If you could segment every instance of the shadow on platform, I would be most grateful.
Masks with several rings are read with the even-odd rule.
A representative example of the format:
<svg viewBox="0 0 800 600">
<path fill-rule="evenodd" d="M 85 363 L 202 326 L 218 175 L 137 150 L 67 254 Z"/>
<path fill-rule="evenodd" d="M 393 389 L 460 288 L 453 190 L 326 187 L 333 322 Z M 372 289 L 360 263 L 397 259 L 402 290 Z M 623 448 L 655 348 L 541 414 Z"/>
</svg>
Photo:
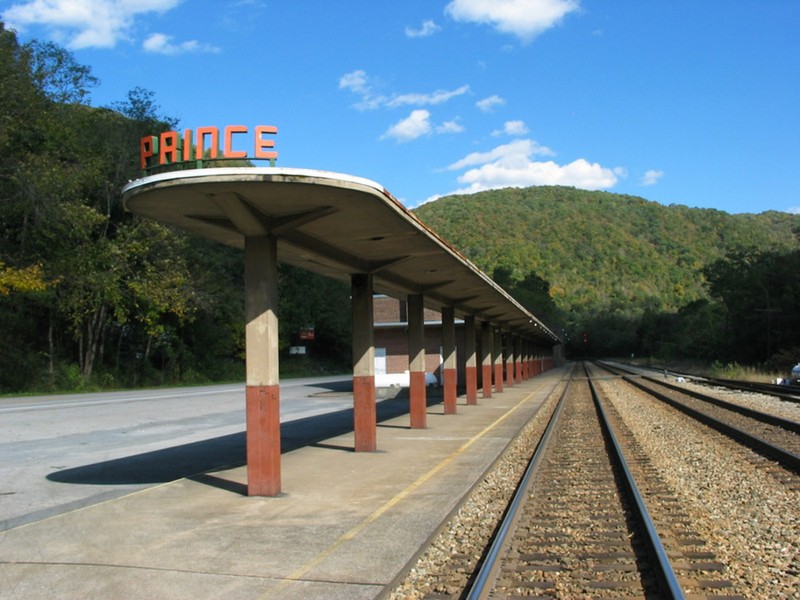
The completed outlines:
<svg viewBox="0 0 800 600">
<path fill-rule="evenodd" d="M 133 485 L 165 483 L 183 478 L 190 478 L 196 481 L 240 493 L 246 492 L 242 484 L 225 480 L 210 473 L 246 465 L 246 437 L 243 431 L 237 433 L 125 457 L 57 471 L 48 475 L 47 480 L 62 483 L 89 485 Z M 348 447 L 321 443 L 327 440 L 353 431 L 353 409 L 347 409 L 288 422 L 281 424 L 281 452 L 286 453 L 308 445 L 340 451 L 354 451 Z M 409 413 L 407 395 L 399 394 L 377 403 L 377 419 L 378 423 Z M 428 393 L 428 406 L 441 402 L 441 394 Z"/>
</svg>

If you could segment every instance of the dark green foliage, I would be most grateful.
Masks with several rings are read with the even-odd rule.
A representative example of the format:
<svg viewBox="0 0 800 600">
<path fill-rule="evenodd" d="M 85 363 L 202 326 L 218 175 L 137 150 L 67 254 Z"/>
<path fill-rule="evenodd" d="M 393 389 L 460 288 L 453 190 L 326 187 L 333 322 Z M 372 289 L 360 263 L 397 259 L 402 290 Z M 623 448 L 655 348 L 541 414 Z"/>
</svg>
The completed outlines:
<svg viewBox="0 0 800 600">
<path fill-rule="evenodd" d="M 706 270 L 712 297 L 719 301 L 724 308 L 726 334 L 730 343 L 727 350 L 728 358 L 746 363 L 760 362 L 788 351 L 795 354 L 794 358 L 787 357 L 787 362 L 779 365 L 782 369 L 793 366 L 789 362 L 800 360 L 800 275 L 800 249 L 787 252 L 749 250 L 733 253 L 709 265 Z"/>
<path fill-rule="evenodd" d="M 121 201 L 123 185 L 140 174 L 138 151 L 140 137 L 175 127 L 176 120 L 160 116 L 152 93 L 137 87 L 111 109 L 87 106 L 89 87 L 97 83 L 87 67 L 77 64 L 71 54 L 52 44 L 35 42 L 22 46 L 0 22 L 0 324 L 0 392 L 78 389 L 181 383 L 241 379 L 244 374 L 243 260 L 240 252 L 188 236 L 152 221 L 125 212 Z M 347 366 L 349 358 L 348 288 L 285 268 L 279 283 L 286 317 L 284 347 L 298 324 L 314 323 L 317 333 L 314 350 Z M 289 297 L 303 298 L 295 307 Z"/>
<path fill-rule="evenodd" d="M 351 353 L 351 326 L 350 289 L 348 285 L 310 272 L 286 265 L 281 265 L 279 269 L 279 293 L 280 341 L 282 349 L 292 346 L 305 346 L 314 356 L 329 359 L 342 365 L 349 366 Z M 303 340 L 300 336 L 301 330 L 314 330 L 314 340 Z"/>
</svg>

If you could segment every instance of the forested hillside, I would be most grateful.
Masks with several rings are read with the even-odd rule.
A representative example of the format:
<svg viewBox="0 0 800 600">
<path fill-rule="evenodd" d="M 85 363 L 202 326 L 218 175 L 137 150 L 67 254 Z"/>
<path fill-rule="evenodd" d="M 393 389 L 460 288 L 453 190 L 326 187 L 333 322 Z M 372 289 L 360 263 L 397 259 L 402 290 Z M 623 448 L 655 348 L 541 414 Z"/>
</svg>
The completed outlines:
<svg viewBox="0 0 800 600">
<path fill-rule="evenodd" d="M 761 328 L 772 339 L 758 342 L 765 352 L 745 358 L 765 360 L 779 348 L 778 339 L 797 318 L 799 294 L 797 268 L 790 265 L 799 246 L 800 216 L 776 212 L 734 215 L 710 209 L 694 209 L 678 205 L 666 206 L 637 197 L 559 187 L 494 190 L 467 196 L 449 196 L 423 205 L 414 211 L 420 218 L 489 274 L 500 272 L 503 283 L 513 294 L 516 283 L 535 273 L 549 284 L 549 295 L 558 309 L 556 317 L 573 337 L 589 329 L 596 350 L 619 351 L 664 351 L 650 336 L 657 336 L 662 343 L 681 345 L 680 352 L 720 356 L 726 339 L 721 330 L 732 315 L 721 299 L 720 278 L 724 266 L 736 263 L 743 278 L 738 284 L 743 295 L 750 284 L 763 287 L 762 297 L 752 297 L 752 304 L 741 308 L 755 329 Z M 745 280 L 749 265 L 759 264 L 768 258 L 785 257 L 790 262 L 761 281 Z M 703 309 L 693 326 L 697 340 L 672 340 L 679 323 L 676 316 Z M 787 287 L 786 294 L 776 289 L 770 298 L 769 285 Z M 767 332 L 766 317 L 769 313 L 773 331 Z"/>
</svg>

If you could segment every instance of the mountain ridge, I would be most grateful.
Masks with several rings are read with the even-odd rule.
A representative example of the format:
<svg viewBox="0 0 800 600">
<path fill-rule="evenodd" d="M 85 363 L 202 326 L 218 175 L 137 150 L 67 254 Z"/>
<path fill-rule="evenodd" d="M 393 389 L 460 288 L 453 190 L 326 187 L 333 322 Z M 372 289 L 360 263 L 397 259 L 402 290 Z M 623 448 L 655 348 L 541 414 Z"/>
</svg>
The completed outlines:
<svg viewBox="0 0 800 600">
<path fill-rule="evenodd" d="M 532 272 L 550 283 L 550 296 L 560 310 L 575 313 L 607 311 L 636 316 L 648 309 L 671 312 L 707 296 L 703 268 L 726 255 L 750 249 L 788 251 L 799 248 L 800 216 L 777 212 L 731 214 L 716 209 L 694 208 L 678 204 L 665 205 L 636 196 L 558 186 L 540 186 L 524 188 L 507 188 L 466 195 L 445 196 L 414 209 L 417 216 L 490 276 L 497 268 L 509 272 L 512 280 L 520 281 Z"/>
</svg>

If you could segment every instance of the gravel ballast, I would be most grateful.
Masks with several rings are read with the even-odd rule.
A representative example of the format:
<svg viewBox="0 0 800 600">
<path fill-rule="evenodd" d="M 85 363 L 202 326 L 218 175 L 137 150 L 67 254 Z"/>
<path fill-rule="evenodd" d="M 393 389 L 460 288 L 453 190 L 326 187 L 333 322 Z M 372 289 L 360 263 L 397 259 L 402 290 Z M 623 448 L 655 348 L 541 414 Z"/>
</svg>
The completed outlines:
<svg viewBox="0 0 800 600">
<path fill-rule="evenodd" d="M 736 584 L 736 592 L 751 598 L 800 598 L 800 565 L 798 561 L 798 542 L 800 538 L 800 480 L 743 447 L 670 408 L 660 404 L 619 381 L 613 380 L 600 383 L 608 397 L 613 397 L 615 406 L 666 482 L 674 491 L 681 506 L 691 515 L 693 525 L 728 569 L 725 576 Z M 751 406 L 759 401 L 750 397 L 747 401 Z"/>
</svg>

